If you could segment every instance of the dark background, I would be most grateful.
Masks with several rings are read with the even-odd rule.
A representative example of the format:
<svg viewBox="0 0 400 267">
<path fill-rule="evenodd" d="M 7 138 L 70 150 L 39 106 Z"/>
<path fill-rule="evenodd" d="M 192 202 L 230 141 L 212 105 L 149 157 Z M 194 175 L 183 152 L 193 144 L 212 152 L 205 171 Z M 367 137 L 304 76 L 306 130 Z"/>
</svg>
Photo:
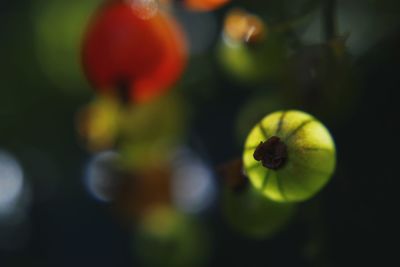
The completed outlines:
<svg viewBox="0 0 400 267">
<path fill-rule="evenodd" d="M 269 240 L 257 241 L 238 235 L 226 226 L 217 202 L 199 218 L 206 226 L 211 237 L 211 254 L 208 266 L 329 266 L 396 265 L 391 260 L 396 258 L 395 217 L 398 211 L 397 188 L 394 182 L 398 177 L 398 98 L 400 59 L 400 8 L 396 1 L 380 1 L 382 6 L 374 7 L 372 1 L 337 1 L 340 3 L 352 3 L 355 8 L 349 8 L 346 16 L 353 17 L 354 24 L 346 23 L 350 35 L 362 31 L 360 42 L 369 44 L 353 58 L 352 67 L 358 78 L 357 98 L 351 104 L 351 108 L 336 108 L 344 113 L 338 120 L 321 118 L 333 135 L 337 146 L 337 169 L 330 183 L 313 199 L 301 204 L 295 218 L 283 232 Z M 82 178 L 90 155 L 79 142 L 75 127 L 76 111 L 93 98 L 93 93 L 83 84 L 81 93 L 71 93 L 61 90 L 43 72 L 36 51 L 33 8 L 35 1 L 15 1 L 1 0 L 0 9 L 0 149 L 13 155 L 20 163 L 31 192 L 24 209 L 24 219 L 14 222 L 10 219 L 0 220 L 0 267 L 30 266 L 141 266 L 133 255 L 132 244 L 135 235 L 112 215 L 109 205 L 96 201 L 85 189 Z M 214 167 L 241 154 L 241 146 L 234 135 L 236 119 L 247 99 L 255 95 L 253 87 L 237 83 L 224 75 L 216 61 L 215 48 L 221 30 L 222 20 L 229 7 L 215 11 L 216 30 L 210 46 L 203 53 L 192 56 L 185 76 L 195 81 L 183 94 L 192 111 L 186 143 Z M 375 16 L 357 16 L 365 8 Z M 307 210 L 318 208 L 317 215 L 308 216 Z M 377 27 L 365 29 L 359 26 L 368 23 Z M 256 92 L 268 89 L 260 86 Z"/>
</svg>

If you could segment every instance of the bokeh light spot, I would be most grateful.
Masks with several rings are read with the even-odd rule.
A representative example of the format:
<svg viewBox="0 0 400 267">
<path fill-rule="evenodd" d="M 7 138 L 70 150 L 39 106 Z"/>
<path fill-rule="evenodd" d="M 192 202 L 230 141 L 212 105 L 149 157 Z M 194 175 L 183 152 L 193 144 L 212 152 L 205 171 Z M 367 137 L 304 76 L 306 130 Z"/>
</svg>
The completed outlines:
<svg viewBox="0 0 400 267">
<path fill-rule="evenodd" d="M 92 196 L 96 199 L 102 202 L 110 202 L 113 198 L 114 193 L 120 181 L 120 178 L 118 174 L 117 163 L 119 156 L 116 152 L 112 151 L 108 151 L 97 154 L 91 160 L 88 165 L 86 174 L 85 179 L 85 185 Z"/>
<path fill-rule="evenodd" d="M 8 153 L 4 151 L 0 150 L 0 217 L 3 213 L 7 213 L 14 208 L 18 199 L 22 193 L 24 184 L 23 177 L 23 172 L 21 167 L 17 160 L 13 156 Z"/>
<path fill-rule="evenodd" d="M 216 186 L 211 169 L 196 155 L 188 149 L 183 149 L 178 152 L 174 164 L 174 173 L 172 183 L 172 192 L 174 204 L 183 212 L 192 213 L 198 213 L 209 207 L 215 199 L 216 193 Z"/>
<path fill-rule="evenodd" d="M 149 19 L 153 17 L 157 14 L 159 7 L 159 1 L 157 0 L 124 0 L 129 4 L 130 4 L 133 10 L 138 17 L 142 19 Z"/>
</svg>

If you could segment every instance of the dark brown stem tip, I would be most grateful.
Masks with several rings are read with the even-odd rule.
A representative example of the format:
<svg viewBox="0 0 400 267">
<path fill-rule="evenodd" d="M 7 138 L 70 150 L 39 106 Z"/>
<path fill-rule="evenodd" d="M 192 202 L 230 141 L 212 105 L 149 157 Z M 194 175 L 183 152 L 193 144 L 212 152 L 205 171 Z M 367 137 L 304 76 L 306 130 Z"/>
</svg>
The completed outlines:
<svg viewBox="0 0 400 267">
<path fill-rule="evenodd" d="M 131 102 L 130 95 L 130 84 L 128 80 L 129 79 L 118 79 L 115 84 L 116 88 L 117 96 L 121 103 L 125 105 L 131 104 L 129 103 Z"/>
<path fill-rule="evenodd" d="M 231 189 L 235 192 L 239 193 L 245 190 L 248 184 L 248 179 L 244 172 L 243 167 L 242 160 L 239 158 L 226 163 L 219 167 L 218 166 L 218 171 L 219 173 L 224 179 L 225 184 Z"/>
<path fill-rule="evenodd" d="M 287 159 L 287 146 L 281 141 L 279 137 L 273 136 L 264 142 L 260 142 L 255 151 L 253 155 L 255 160 L 261 161 L 263 166 L 269 169 L 276 170 L 282 167 L 285 163 Z"/>
</svg>

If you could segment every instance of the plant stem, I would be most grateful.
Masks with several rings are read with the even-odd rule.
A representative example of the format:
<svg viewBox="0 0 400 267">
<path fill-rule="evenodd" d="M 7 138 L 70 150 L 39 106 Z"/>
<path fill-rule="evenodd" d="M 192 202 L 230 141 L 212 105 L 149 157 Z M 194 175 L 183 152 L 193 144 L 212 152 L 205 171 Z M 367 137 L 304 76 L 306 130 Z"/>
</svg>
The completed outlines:
<svg viewBox="0 0 400 267">
<path fill-rule="evenodd" d="M 322 22 L 324 34 L 325 41 L 329 41 L 337 37 L 337 29 L 336 8 L 336 0 L 323 0 L 322 7 Z"/>
</svg>

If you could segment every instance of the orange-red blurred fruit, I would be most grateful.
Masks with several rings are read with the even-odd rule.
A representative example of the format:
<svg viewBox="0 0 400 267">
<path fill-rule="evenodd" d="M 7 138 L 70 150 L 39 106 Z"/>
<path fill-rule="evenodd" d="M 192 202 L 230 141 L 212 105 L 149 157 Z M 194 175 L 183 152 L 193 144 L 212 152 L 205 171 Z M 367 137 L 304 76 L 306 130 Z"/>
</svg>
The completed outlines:
<svg viewBox="0 0 400 267">
<path fill-rule="evenodd" d="M 201 11 L 210 11 L 218 8 L 229 2 L 231 0 L 185 0 L 184 3 L 185 6 L 190 9 Z"/>
<path fill-rule="evenodd" d="M 115 193 L 114 200 L 114 207 L 117 213 L 121 215 L 125 219 L 129 220 L 141 217 L 155 208 L 161 206 L 172 206 L 171 186 L 172 170 L 168 165 L 160 164 L 159 166 L 146 169 L 141 169 L 129 174 L 125 175 Z"/>
<path fill-rule="evenodd" d="M 116 92 L 122 89 L 132 102 L 145 102 L 159 95 L 172 86 L 180 77 L 184 69 L 187 58 L 187 50 L 183 33 L 175 20 L 167 14 L 160 10 L 153 12 L 149 16 L 145 16 L 148 10 L 138 10 L 139 6 L 130 4 L 125 1 L 110 1 L 101 8 L 95 15 L 89 27 L 84 40 L 82 53 L 84 70 L 89 80 L 96 89 L 102 92 Z"/>
</svg>

